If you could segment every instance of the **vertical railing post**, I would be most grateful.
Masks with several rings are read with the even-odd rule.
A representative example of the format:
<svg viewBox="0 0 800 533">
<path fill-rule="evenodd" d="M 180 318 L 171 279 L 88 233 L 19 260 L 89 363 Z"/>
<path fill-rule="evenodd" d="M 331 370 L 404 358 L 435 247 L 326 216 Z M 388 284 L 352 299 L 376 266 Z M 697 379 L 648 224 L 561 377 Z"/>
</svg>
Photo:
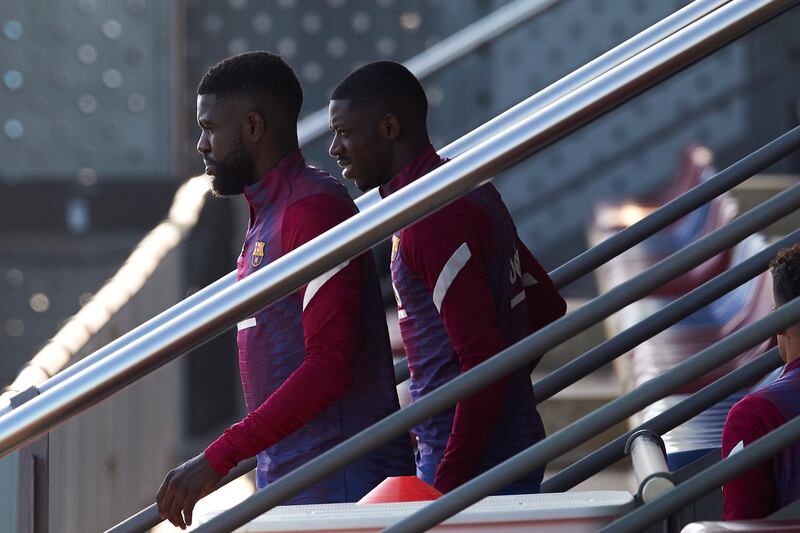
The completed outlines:
<svg viewBox="0 0 800 533">
<path fill-rule="evenodd" d="M 18 469 L 19 482 L 18 486 L 17 513 L 17 533 L 47 533 L 49 525 L 49 433 L 48 433 L 19 450 Z M 37 396 L 40 392 L 33 386 L 12 397 L 10 401 L 12 409 L 17 407 Z"/>
</svg>

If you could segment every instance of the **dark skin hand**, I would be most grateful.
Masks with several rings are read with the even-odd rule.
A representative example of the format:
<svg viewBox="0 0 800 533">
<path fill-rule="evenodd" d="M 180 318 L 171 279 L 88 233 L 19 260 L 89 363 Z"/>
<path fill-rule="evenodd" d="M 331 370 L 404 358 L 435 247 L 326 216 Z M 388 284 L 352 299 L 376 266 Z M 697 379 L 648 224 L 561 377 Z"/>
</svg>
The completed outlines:
<svg viewBox="0 0 800 533">
<path fill-rule="evenodd" d="M 168 472 L 156 496 L 157 507 L 161 518 L 168 520 L 175 526 L 184 529 L 192 523 L 192 512 L 197 501 L 214 490 L 222 477 L 214 471 L 205 458 L 203 453 Z"/>
</svg>

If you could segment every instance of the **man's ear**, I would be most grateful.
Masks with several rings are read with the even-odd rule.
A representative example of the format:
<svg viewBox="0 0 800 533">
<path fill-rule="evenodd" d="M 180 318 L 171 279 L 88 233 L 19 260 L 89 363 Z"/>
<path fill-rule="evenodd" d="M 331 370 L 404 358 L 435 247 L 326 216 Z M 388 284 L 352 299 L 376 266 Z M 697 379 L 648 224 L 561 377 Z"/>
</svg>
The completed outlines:
<svg viewBox="0 0 800 533">
<path fill-rule="evenodd" d="M 402 126 L 398 117 L 392 113 L 386 113 L 383 117 L 380 124 L 381 132 L 387 140 L 394 141 L 398 139 L 402 132 Z"/>
<path fill-rule="evenodd" d="M 245 119 L 243 126 L 244 128 L 244 134 L 251 143 L 256 143 L 264 136 L 267 125 L 265 117 L 259 111 L 252 110 L 247 113 Z"/>
<path fill-rule="evenodd" d="M 786 337 L 789 341 L 794 343 L 800 341 L 800 324 L 794 324 L 776 333 L 776 334 L 781 335 Z"/>
</svg>

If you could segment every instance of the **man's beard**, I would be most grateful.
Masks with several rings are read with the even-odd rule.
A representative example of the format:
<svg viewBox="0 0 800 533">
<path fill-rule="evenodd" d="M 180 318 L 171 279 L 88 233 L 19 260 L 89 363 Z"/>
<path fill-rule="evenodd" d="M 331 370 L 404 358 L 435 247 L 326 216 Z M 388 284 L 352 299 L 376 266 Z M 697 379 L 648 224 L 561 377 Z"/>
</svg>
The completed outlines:
<svg viewBox="0 0 800 533">
<path fill-rule="evenodd" d="M 253 165 L 252 161 L 248 156 L 243 147 L 240 140 L 232 154 L 224 160 L 218 162 L 210 161 L 215 167 L 215 175 L 211 176 L 211 184 L 213 195 L 221 197 L 238 195 L 243 192 L 245 187 L 253 182 Z"/>
</svg>

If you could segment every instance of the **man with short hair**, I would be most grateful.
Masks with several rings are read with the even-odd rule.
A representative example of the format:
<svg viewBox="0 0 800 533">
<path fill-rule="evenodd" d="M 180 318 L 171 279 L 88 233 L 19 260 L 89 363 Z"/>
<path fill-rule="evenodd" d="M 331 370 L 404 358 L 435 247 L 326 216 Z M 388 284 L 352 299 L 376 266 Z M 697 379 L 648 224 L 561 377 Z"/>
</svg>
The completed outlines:
<svg viewBox="0 0 800 533">
<path fill-rule="evenodd" d="M 391 269 L 402 335 L 411 375 L 410 395 L 414 401 L 481 363 L 532 332 L 564 314 L 566 305 L 547 275 L 517 235 L 516 228 L 497 190 L 489 183 L 393 235 Z M 384 198 L 445 163 L 430 144 L 426 125 L 427 101 L 420 83 L 405 67 L 395 62 L 381 61 L 364 66 L 346 77 L 333 91 L 329 109 L 329 125 L 334 135 L 329 151 L 343 170 L 342 174 L 364 191 L 378 186 Z M 418 477 L 446 493 L 544 438 L 544 430 L 536 405 L 527 365 L 416 427 Z M 542 467 L 504 488 L 501 493 L 538 493 L 543 472 Z"/>
<path fill-rule="evenodd" d="M 786 364 L 779 379 L 748 394 L 733 406 L 726 419 L 722 436 L 722 457 L 728 457 L 800 414 L 800 323 L 777 333 L 777 340 L 780 357 Z M 727 520 L 764 518 L 779 509 L 800 498 L 800 444 L 795 443 L 776 456 L 725 484 L 723 488 L 724 511 L 723 518 Z M 776 307 L 786 304 L 800 295 L 800 243 L 779 251 L 770 264 L 773 281 L 773 295 Z"/>
<path fill-rule="evenodd" d="M 181 528 L 191 523 L 192 506 L 241 460 L 254 456 L 259 459 L 255 478 L 260 489 L 399 409 L 388 335 L 372 253 L 364 253 L 315 279 L 305 287 L 238 323 L 239 364 L 248 416 L 225 431 L 206 451 L 169 473 L 157 495 L 159 514 Z M 292 69 L 279 57 L 264 51 L 246 53 L 226 59 L 209 69 L 198 86 L 197 121 L 202 131 L 196 148 L 202 154 L 214 193 L 221 196 L 246 195 L 251 218 L 237 265 L 237 280 L 243 279 L 355 214 L 357 209 L 343 186 L 327 174 L 306 164 L 297 144 L 296 123 L 302 102 L 302 90 Z M 355 502 L 386 477 L 413 474 L 413 458 L 407 436 L 402 436 L 357 460 L 333 476 L 301 492 L 285 504 Z"/>
</svg>

